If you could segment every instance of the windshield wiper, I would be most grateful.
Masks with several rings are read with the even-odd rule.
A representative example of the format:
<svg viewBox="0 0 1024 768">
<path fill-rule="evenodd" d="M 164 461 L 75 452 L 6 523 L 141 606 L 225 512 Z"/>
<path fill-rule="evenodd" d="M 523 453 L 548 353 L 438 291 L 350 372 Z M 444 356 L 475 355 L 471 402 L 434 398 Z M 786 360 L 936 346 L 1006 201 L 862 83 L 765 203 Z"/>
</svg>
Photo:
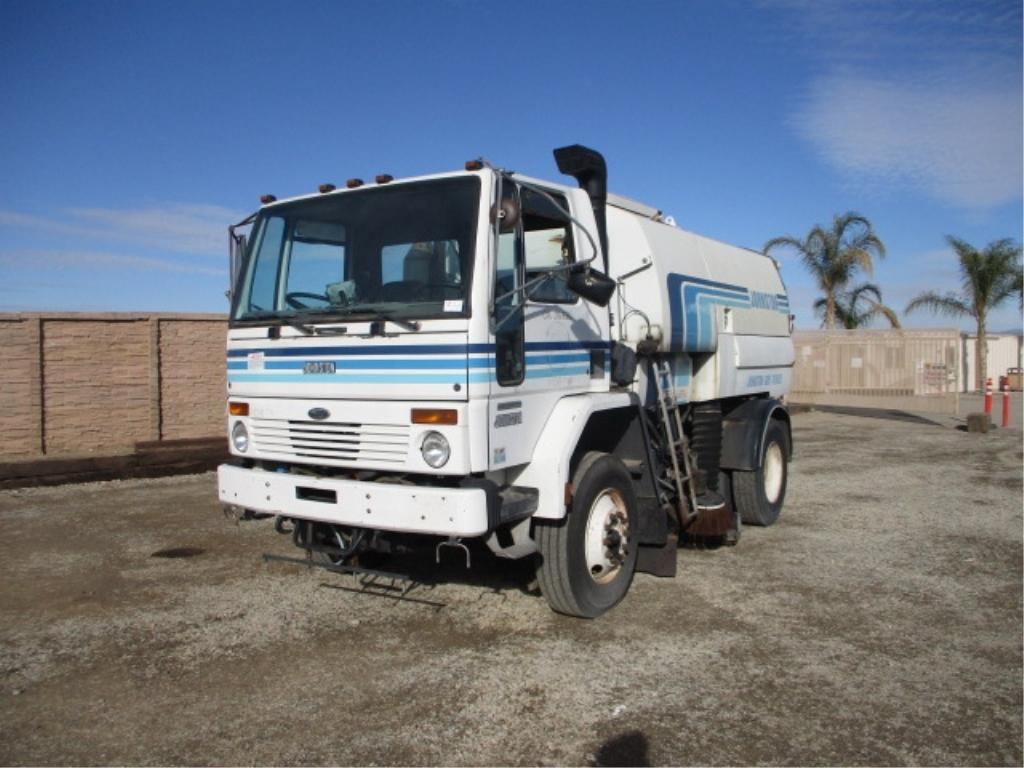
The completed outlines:
<svg viewBox="0 0 1024 768">
<path fill-rule="evenodd" d="M 420 324 L 418 321 L 402 318 L 394 315 L 390 313 L 378 310 L 370 310 L 368 313 L 378 320 L 391 322 L 407 330 L 416 331 L 420 330 Z"/>
<path fill-rule="evenodd" d="M 283 319 L 283 322 L 306 335 L 325 336 L 338 336 L 347 334 L 348 330 L 347 327 L 330 327 L 326 328 Z"/>
<path fill-rule="evenodd" d="M 336 314 L 349 316 L 354 315 L 368 315 L 374 320 L 391 322 L 407 330 L 416 331 L 420 330 L 420 323 L 414 320 L 403 318 L 387 311 L 355 305 L 356 306 L 349 306 Z"/>
<path fill-rule="evenodd" d="M 391 322 L 407 330 L 416 331 L 420 330 L 420 322 L 405 318 L 386 311 L 368 307 L 350 306 L 341 309 L 333 308 L 322 313 L 306 312 L 299 316 L 305 319 L 314 319 L 318 322 L 334 322 L 343 317 L 350 318 L 354 315 L 367 315 L 373 320 Z M 348 331 L 347 327 L 324 328 L 301 322 L 296 318 L 290 318 L 273 312 L 263 311 L 264 312 L 249 313 L 238 319 L 242 321 L 256 321 L 265 320 L 280 324 L 286 324 L 306 335 L 345 335 Z"/>
<path fill-rule="evenodd" d="M 283 325 L 287 325 L 306 335 L 318 335 L 322 336 L 337 335 L 345 335 L 348 331 L 347 327 L 341 327 L 323 328 L 300 322 L 296 319 L 291 319 L 272 311 L 263 310 L 258 312 L 251 312 L 238 319 L 242 321 L 257 322 L 263 320 L 271 322 L 273 327 L 279 328 Z"/>
</svg>

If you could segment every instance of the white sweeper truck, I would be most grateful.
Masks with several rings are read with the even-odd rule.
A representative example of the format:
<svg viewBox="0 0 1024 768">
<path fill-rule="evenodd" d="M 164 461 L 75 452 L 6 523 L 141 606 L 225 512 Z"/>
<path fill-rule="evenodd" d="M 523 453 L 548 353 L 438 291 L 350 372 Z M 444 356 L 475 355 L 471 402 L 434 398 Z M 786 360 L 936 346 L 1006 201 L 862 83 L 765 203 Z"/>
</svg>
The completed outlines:
<svg viewBox="0 0 1024 768">
<path fill-rule="evenodd" d="M 237 514 L 271 513 L 312 563 L 335 571 L 376 574 L 375 561 L 417 542 L 457 549 L 470 565 L 470 540 L 479 539 L 499 558 L 534 558 L 540 590 L 556 612 L 595 618 L 624 598 L 635 571 L 674 576 L 681 539 L 736 543 L 742 524 L 771 525 L 783 507 L 792 448 L 790 418 L 784 404 L 794 360 L 788 299 L 777 262 L 762 253 L 731 246 L 680 229 L 657 209 L 608 193 L 605 161 L 597 151 L 575 144 L 554 151 L 558 169 L 577 183 L 561 184 L 529 178 L 475 159 L 463 171 L 399 180 L 386 175 L 283 200 L 266 195 L 258 212 L 231 229 L 231 310 L 227 344 L 228 432 L 232 460 L 219 468 L 219 500 Z"/>
</svg>

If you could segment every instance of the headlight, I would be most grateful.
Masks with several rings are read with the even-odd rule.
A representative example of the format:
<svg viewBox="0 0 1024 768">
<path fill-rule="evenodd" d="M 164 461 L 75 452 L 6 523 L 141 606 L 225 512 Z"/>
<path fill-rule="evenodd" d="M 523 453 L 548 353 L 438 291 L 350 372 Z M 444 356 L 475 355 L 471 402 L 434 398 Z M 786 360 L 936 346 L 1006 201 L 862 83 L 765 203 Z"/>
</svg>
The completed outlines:
<svg viewBox="0 0 1024 768">
<path fill-rule="evenodd" d="M 439 468 L 445 465 L 450 457 L 450 446 L 447 440 L 444 436 L 437 432 L 432 431 L 426 434 L 421 445 L 421 452 L 426 463 L 433 468 Z"/>
<path fill-rule="evenodd" d="M 249 434 L 243 422 L 239 421 L 234 424 L 231 431 L 231 437 L 234 448 L 241 453 L 246 452 L 249 446 Z"/>
</svg>

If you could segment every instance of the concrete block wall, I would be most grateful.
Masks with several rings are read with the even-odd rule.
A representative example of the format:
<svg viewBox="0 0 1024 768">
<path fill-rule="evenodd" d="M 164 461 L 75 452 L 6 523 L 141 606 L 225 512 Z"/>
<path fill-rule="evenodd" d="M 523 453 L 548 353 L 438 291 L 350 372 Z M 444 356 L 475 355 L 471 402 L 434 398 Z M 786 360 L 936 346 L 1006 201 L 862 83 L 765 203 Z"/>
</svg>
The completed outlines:
<svg viewBox="0 0 1024 768">
<path fill-rule="evenodd" d="M 39 452 L 42 429 L 41 391 L 40 384 L 40 324 L 38 319 L 18 319 L 10 316 L 0 315 L 0 456 L 15 456 L 30 455 Z"/>
<path fill-rule="evenodd" d="M 167 319 L 160 322 L 160 371 L 161 439 L 174 439 L 221 434 L 226 429 L 225 404 L 226 390 L 225 371 L 226 321 L 218 321 L 183 319 Z"/>
<path fill-rule="evenodd" d="M 69 454 L 108 453 L 130 450 L 136 442 L 219 436 L 224 429 L 225 377 L 224 354 L 226 326 L 225 316 L 154 313 L 25 313 L 0 315 L 0 459 Z"/>
</svg>

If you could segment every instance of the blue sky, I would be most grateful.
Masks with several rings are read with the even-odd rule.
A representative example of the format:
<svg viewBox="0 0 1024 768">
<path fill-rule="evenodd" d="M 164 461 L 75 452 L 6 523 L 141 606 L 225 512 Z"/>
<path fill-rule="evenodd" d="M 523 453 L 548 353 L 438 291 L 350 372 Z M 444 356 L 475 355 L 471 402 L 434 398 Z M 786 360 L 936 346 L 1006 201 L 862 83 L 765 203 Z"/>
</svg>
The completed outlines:
<svg viewBox="0 0 1024 768">
<path fill-rule="evenodd" d="M 1022 238 L 1022 15 L 1019 1 L 937 2 L 518 2 L 63 2 L 0 0 L 0 164 L 0 312 L 41 309 L 226 311 L 226 227 L 256 207 L 263 192 L 285 196 L 313 191 L 318 183 L 388 172 L 398 177 L 453 169 L 477 155 L 536 177 L 557 179 L 551 148 L 578 141 L 600 150 L 608 159 L 611 190 L 658 206 L 689 230 L 753 248 L 780 234 L 801 235 L 840 212 L 854 210 L 870 217 L 890 253 L 874 272 L 887 303 L 899 309 L 919 290 L 956 288 L 955 262 L 943 236 L 954 234 L 980 246 L 1000 237 Z M 799 327 L 814 327 L 815 287 L 795 259 L 783 260 Z M 991 318 L 990 329 L 1020 327 L 1015 301 Z M 923 313 L 906 321 L 914 327 L 952 324 Z"/>
</svg>

